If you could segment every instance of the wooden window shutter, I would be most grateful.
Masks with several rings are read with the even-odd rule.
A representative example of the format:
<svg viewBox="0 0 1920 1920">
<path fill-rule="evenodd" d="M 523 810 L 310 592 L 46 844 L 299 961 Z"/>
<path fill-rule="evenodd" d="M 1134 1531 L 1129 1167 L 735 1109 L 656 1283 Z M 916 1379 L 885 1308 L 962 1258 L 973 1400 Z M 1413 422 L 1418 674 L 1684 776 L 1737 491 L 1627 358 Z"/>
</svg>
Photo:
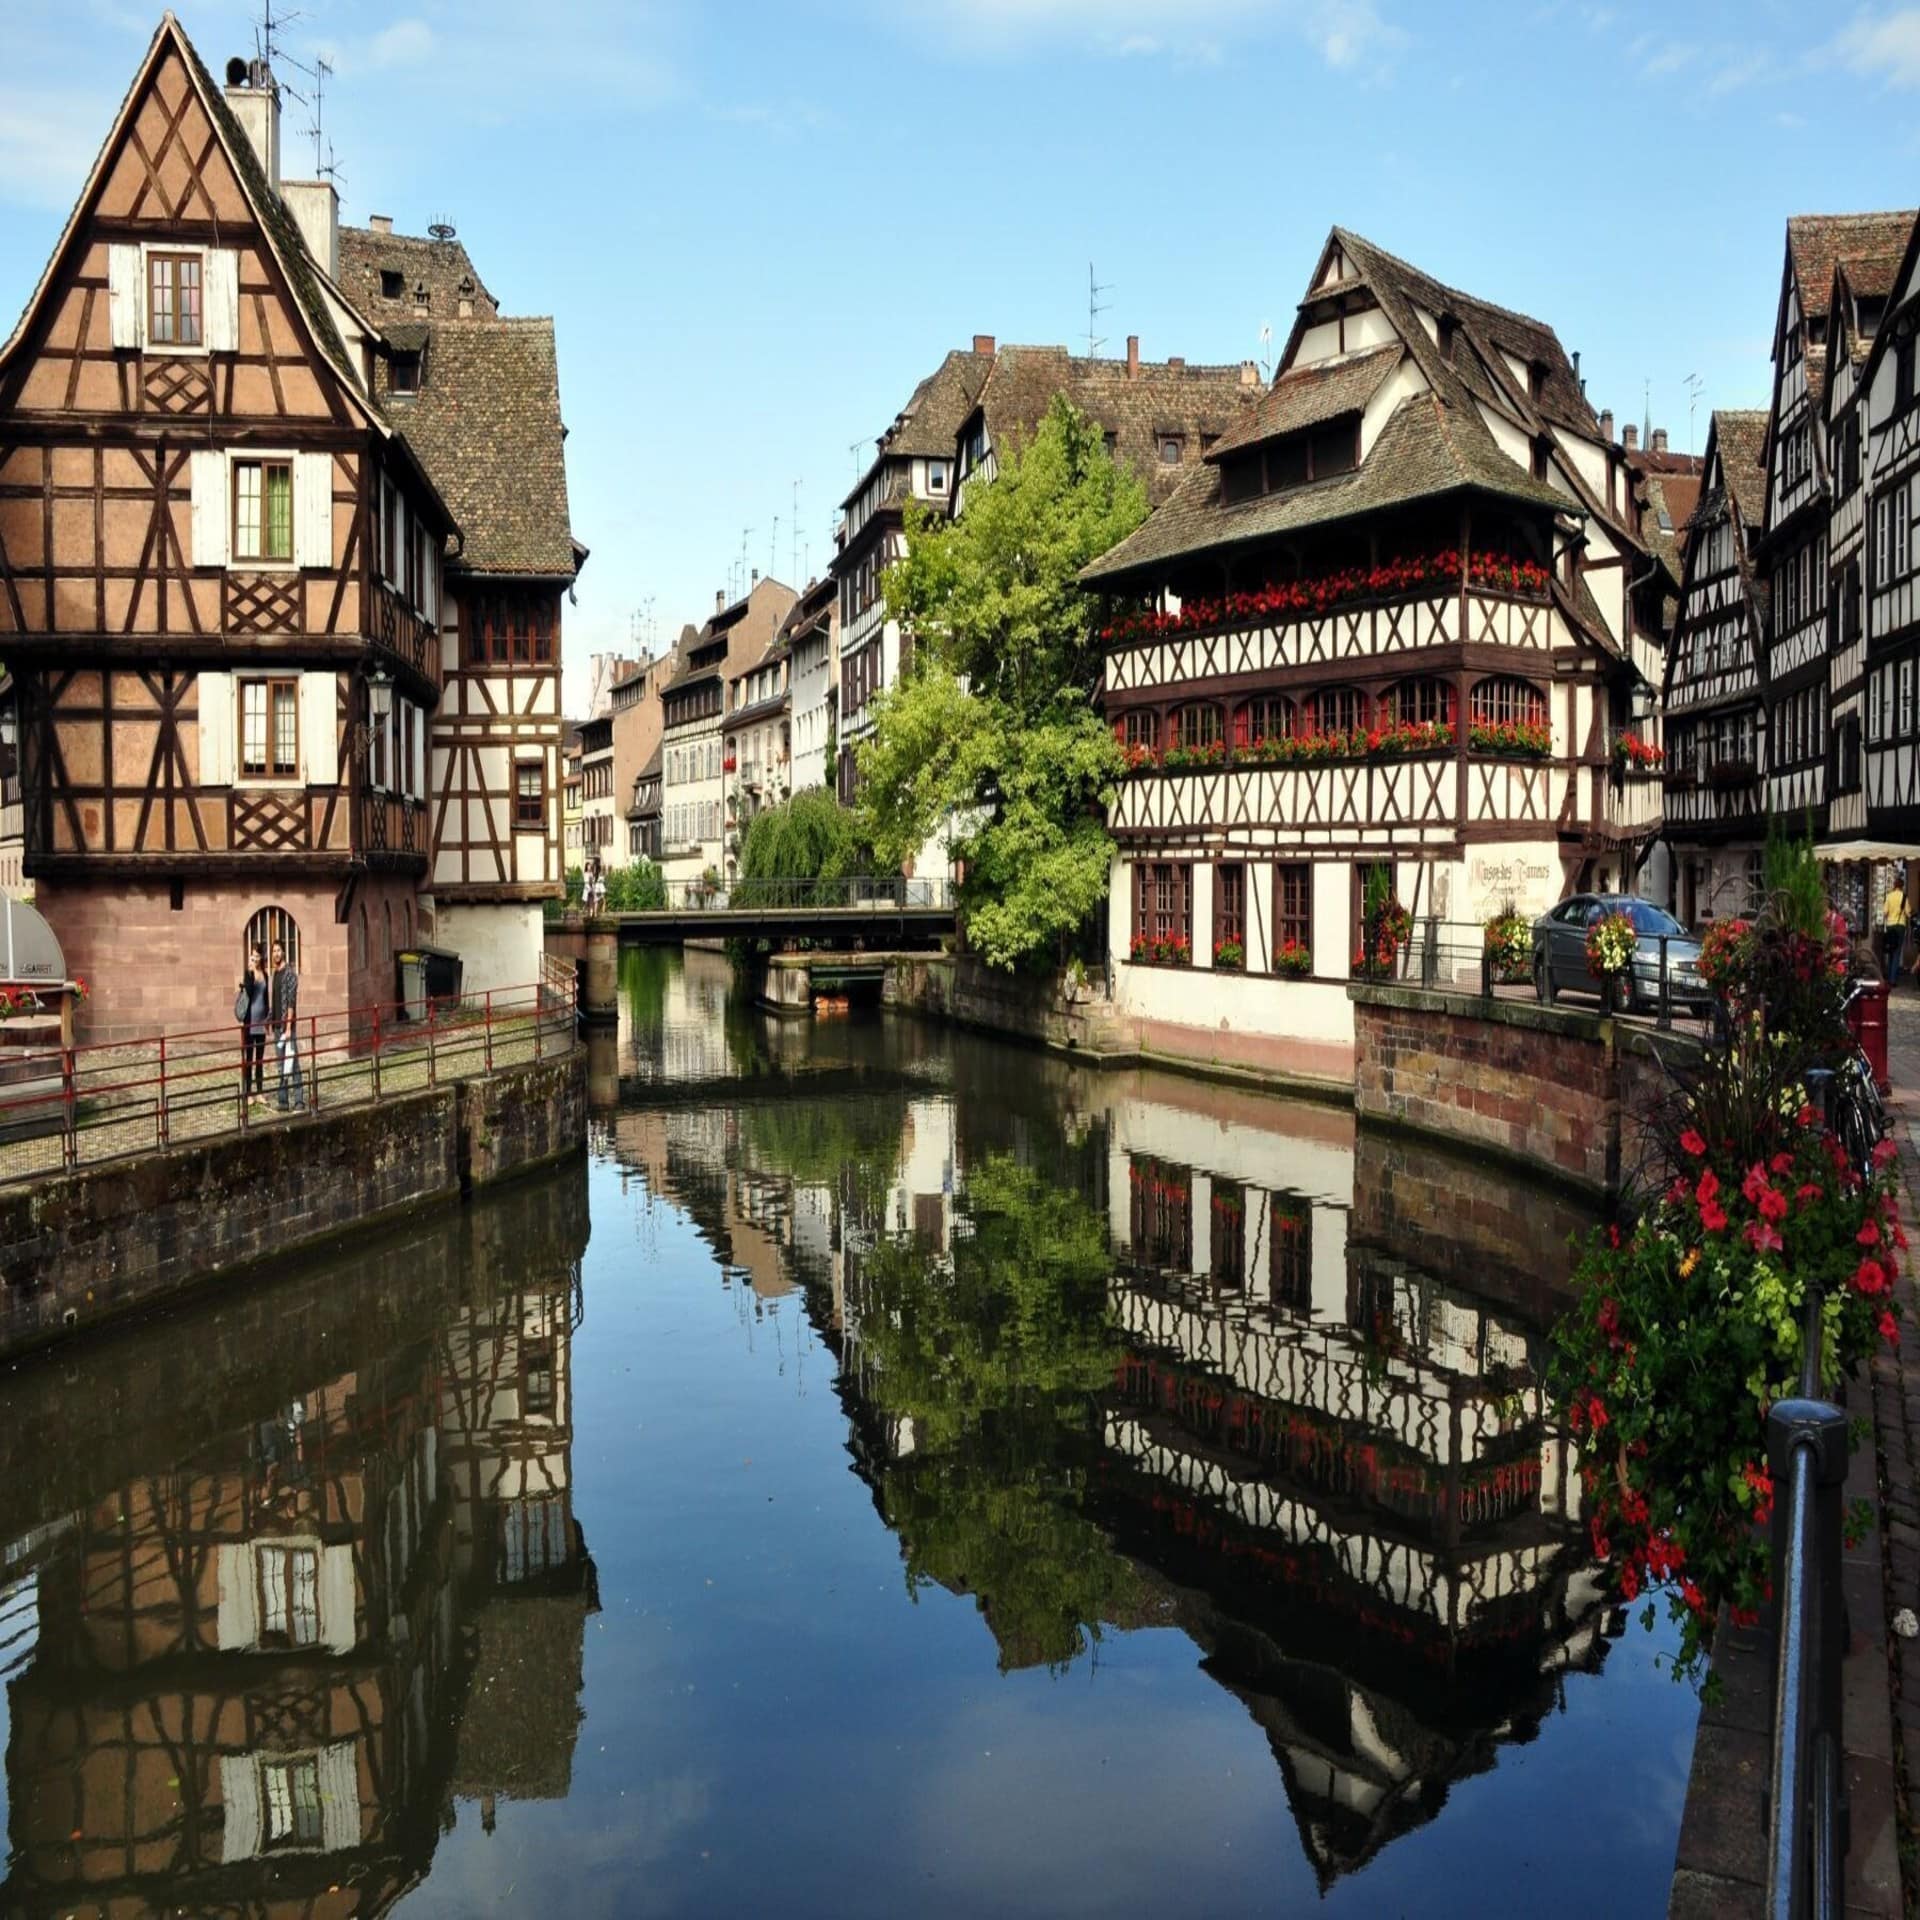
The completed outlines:
<svg viewBox="0 0 1920 1920">
<path fill-rule="evenodd" d="M 236 711 L 234 683 L 232 673 L 203 671 L 197 675 L 195 694 L 198 715 L 199 783 L 203 786 L 230 786 L 234 783 L 236 767 L 235 748 Z"/>
<path fill-rule="evenodd" d="M 234 249 L 208 249 L 204 257 L 203 279 L 204 317 L 203 330 L 204 344 L 211 352 L 237 352 L 239 347 L 239 310 L 238 253 Z"/>
<path fill-rule="evenodd" d="M 336 675 L 330 671 L 301 673 L 298 697 L 300 740 L 306 783 L 313 786 L 333 786 L 339 783 Z"/>
<path fill-rule="evenodd" d="M 331 454 L 302 452 L 294 456 L 295 565 L 304 568 L 331 568 L 333 564 L 333 462 Z"/>
<path fill-rule="evenodd" d="M 322 1749 L 318 1757 L 323 1852 L 337 1852 L 359 1846 L 363 1839 L 360 1788 L 354 1743 L 350 1740 L 334 1743 Z"/>
<path fill-rule="evenodd" d="M 350 1654 L 357 1644 L 356 1585 L 352 1562 L 352 1548 L 346 1544 L 322 1547 L 317 1594 L 321 1643 L 336 1655 Z M 351 1795 L 357 1814 L 357 1796 Z"/>
<path fill-rule="evenodd" d="M 112 344 L 115 349 L 139 348 L 142 344 L 143 284 L 141 248 L 136 244 L 115 243 L 109 246 L 109 300 Z"/>
<path fill-rule="evenodd" d="M 229 530 L 230 512 L 227 458 L 220 450 L 199 449 L 192 452 L 190 468 L 192 564 L 196 567 L 226 567 L 229 559 Z"/>
<path fill-rule="evenodd" d="M 261 1817 L 256 1758 L 250 1753 L 220 1755 L 220 1790 L 223 1813 L 221 1859 L 226 1863 L 250 1860 L 260 1852 Z"/>
</svg>

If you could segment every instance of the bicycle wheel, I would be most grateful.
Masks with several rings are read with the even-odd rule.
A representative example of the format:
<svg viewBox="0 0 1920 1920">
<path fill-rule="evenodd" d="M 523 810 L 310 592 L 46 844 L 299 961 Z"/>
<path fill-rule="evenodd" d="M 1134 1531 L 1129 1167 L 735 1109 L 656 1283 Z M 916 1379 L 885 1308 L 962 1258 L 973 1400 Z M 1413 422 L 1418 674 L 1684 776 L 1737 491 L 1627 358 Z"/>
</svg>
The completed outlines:
<svg viewBox="0 0 1920 1920">
<path fill-rule="evenodd" d="M 1836 1089 L 1834 1113 L 1834 1133 L 1850 1167 L 1865 1181 L 1872 1176 L 1872 1153 L 1878 1137 L 1859 1090 L 1857 1077 L 1849 1073 Z"/>
</svg>

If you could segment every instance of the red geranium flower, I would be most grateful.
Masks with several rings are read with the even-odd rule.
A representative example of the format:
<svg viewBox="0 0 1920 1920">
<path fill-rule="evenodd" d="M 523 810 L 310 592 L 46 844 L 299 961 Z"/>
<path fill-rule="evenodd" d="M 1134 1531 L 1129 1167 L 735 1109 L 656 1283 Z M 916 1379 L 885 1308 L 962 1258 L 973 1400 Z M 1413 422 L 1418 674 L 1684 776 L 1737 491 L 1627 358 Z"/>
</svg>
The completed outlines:
<svg viewBox="0 0 1920 1920">
<path fill-rule="evenodd" d="M 1707 1150 L 1707 1142 L 1696 1129 L 1689 1128 L 1681 1134 L 1679 1143 L 1684 1151 L 1695 1157 L 1704 1156 Z"/>
</svg>

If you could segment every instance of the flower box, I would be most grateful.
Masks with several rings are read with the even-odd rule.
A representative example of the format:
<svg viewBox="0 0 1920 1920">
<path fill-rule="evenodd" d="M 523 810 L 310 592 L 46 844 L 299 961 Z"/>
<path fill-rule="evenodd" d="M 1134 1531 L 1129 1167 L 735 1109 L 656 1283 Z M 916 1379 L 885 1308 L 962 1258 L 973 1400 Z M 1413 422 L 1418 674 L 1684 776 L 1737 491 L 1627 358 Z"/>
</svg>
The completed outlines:
<svg viewBox="0 0 1920 1920">
<path fill-rule="evenodd" d="M 1519 721 L 1507 722 L 1474 721 L 1469 723 L 1468 742 L 1471 751 L 1503 757 L 1547 758 L 1552 749 L 1550 724 Z"/>
<path fill-rule="evenodd" d="M 1187 939 L 1179 937 L 1163 940 L 1150 940 L 1136 935 L 1130 944 L 1129 959 L 1136 964 L 1152 964 L 1185 967 L 1191 964 L 1191 945 Z"/>
<path fill-rule="evenodd" d="M 1665 763 L 1665 753 L 1661 747 L 1631 732 L 1623 732 L 1614 738 L 1611 751 L 1615 770 L 1622 773 L 1656 773 Z"/>
<path fill-rule="evenodd" d="M 1313 970 L 1313 957 L 1310 947 L 1304 943 L 1289 939 L 1282 942 L 1274 956 L 1273 972 L 1283 978 L 1303 979 L 1311 977 Z"/>
<path fill-rule="evenodd" d="M 1213 959 L 1215 968 L 1224 971 L 1242 971 L 1245 965 L 1245 952 L 1243 942 L 1236 940 L 1224 939 L 1215 943 Z"/>
</svg>

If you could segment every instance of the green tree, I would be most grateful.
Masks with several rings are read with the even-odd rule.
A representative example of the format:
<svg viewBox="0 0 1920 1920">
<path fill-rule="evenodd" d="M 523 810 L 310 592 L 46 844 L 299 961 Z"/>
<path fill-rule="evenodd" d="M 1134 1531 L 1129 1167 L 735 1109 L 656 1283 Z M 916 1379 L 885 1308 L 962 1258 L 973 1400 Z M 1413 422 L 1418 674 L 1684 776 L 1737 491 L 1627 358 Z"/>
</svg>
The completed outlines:
<svg viewBox="0 0 1920 1920">
<path fill-rule="evenodd" d="M 664 909 L 668 903 L 665 881 L 661 867 L 643 857 L 606 874 L 606 907 L 609 912 L 632 912 Z"/>
<path fill-rule="evenodd" d="M 827 789 L 807 789 L 755 814 L 745 828 L 739 851 L 739 883 L 734 890 L 735 899 L 746 903 L 755 897 L 755 883 L 834 879 L 857 873 L 860 863 L 860 848 L 854 816 Z M 782 890 L 773 886 L 757 889 L 770 898 Z"/>
<path fill-rule="evenodd" d="M 1059 959 L 1106 896 L 1112 851 L 1102 814 L 1122 762 L 1110 732 L 1091 703 L 1102 665 L 1092 598 L 1078 584 L 1079 571 L 1135 528 L 1147 513 L 1144 488 L 1108 454 L 1101 430 L 1058 396 L 1029 443 L 1003 451 L 995 480 L 969 490 L 965 512 L 952 522 L 909 508 L 905 556 L 883 579 L 888 612 L 912 637 L 910 661 L 898 684 L 877 697 L 875 734 L 860 747 L 859 827 L 882 863 L 897 866 L 945 825 L 967 870 L 961 899 L 970 945 L 990 963 L 1004 968 Z"/>
</svg>

